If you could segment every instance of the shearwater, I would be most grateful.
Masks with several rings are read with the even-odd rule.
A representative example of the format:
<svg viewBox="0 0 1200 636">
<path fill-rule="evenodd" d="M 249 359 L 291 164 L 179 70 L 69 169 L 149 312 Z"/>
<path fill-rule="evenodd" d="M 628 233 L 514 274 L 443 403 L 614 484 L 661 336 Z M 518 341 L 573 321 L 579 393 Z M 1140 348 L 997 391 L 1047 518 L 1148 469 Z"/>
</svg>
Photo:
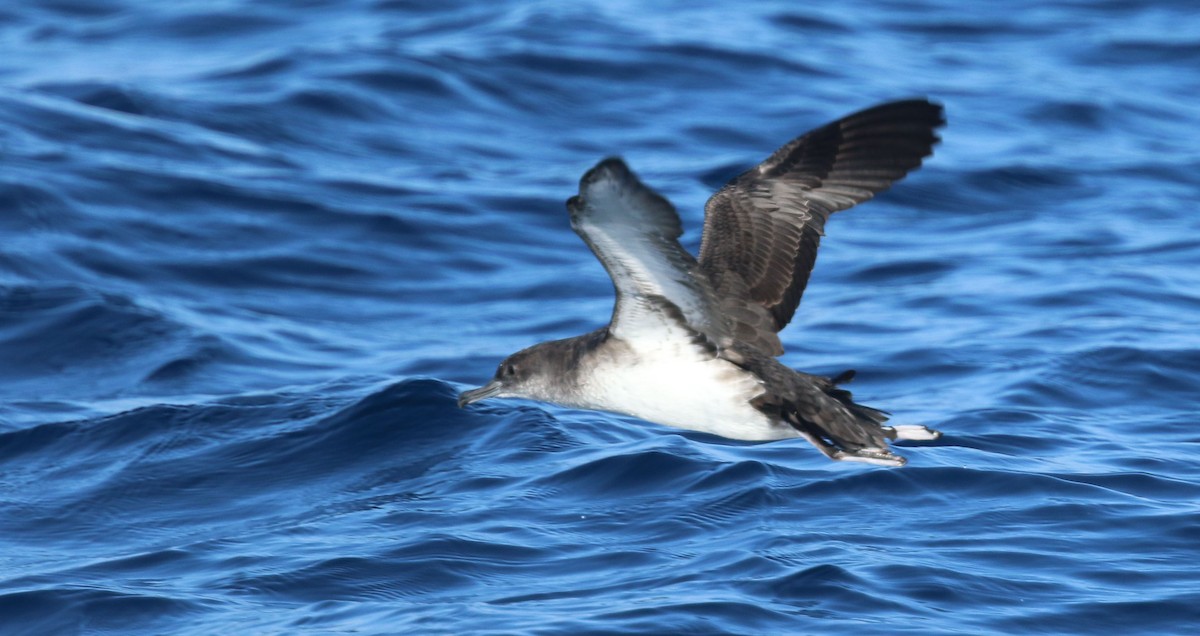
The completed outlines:
<svg viewBox="0 0 1200 636">
<path fill-rule="evenodd" d="M 791 319 L 805 290 L 829 216 L 872 197 L 921 165 L 939 139 L 935 132 L 944 122 L 942 107 L 922 98 L 881 104 L 812 130 L 783 146 L 759 165 L 735 177 L 708 200 L 699 258 L 694 257 L 681 246 L 682 223 L 671 203 L 641 182 L 618 157 L 605 159 L 582 176 L 578 194 L 567 201 L 572 227 L 603 265 L 615 286 L 616 300 L 610 324 L 588 334 L 534 345 L 505 358 L 488 385 L 461 393 L 459 407 L 490 397 L 521 397 L 574 407 L 623 413 L 654 422 L 740 440 L 805 439 L 831 459 L 900 467 L 906 461 L 890 449 L 889 440 L 932 440 L 941 434 L 923 426 L 888 426 L 885 412 L 853 402 L 850 392 L 838 386 L 854 377 L 851 370 L 830 378 L 795 371 L 775 359 L 784 352 L 778 333 Z"/>
</svg>

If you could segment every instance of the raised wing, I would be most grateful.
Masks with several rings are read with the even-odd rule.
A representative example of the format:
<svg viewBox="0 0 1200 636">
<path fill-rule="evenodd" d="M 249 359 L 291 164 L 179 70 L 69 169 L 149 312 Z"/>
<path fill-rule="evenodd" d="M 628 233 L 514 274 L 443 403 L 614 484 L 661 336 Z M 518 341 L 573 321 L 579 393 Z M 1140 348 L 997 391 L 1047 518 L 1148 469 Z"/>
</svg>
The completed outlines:
<svg viewBox="0 0 1200 636">
<path fill-rule="evenodd" d="M 747 299 L 768 312 L 770 330 L 738 338 L 756 343 L 762 350 L 777 355 L 783 352 L 776 333 L 792 319 L 810 276 L 827 217 L 872 197 L 921 165 L 939 139 L 934 131 L 944 123 L 942 106 L 924 100 L 910 100 L 887 103 L 864 110 L 818 128 L 786 144 L 758 166 L 738 176 L 711 197 L 707 203 L 699 263 L 708 276 L 725 311 L 746 310 Z"/>
<path fill-rule="evenodd" d="M 698 263 L 678 242 L 682 227 L 677 213 L 667 200 L 641 183 L 620 158 L 607 158 L 582 176 L 578 195 L 567 201 L 572 227 L 588 245 L 610 275 L 616 291 L 616 302 L 609 332 L 626 341 L 660 341 L 676 337 L 702 341 L 711 347 L 724 347 L 731 342 L 710 283 L 703 275 L 697 275 Z"/>
</svg>

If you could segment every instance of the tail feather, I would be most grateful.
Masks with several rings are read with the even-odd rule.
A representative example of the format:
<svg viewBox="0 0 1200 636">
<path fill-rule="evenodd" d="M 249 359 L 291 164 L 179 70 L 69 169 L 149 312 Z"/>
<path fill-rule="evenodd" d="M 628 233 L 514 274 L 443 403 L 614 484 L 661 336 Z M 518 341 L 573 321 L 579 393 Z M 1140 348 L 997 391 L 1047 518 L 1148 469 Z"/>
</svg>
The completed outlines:
<svg viewBox="0 0 1200 636">
<path fill-rule="evenodd" d="M 907 460 L 891 451 L 889 440 L 917 440 L 936 439 L 939 434 L 924 427 L 914 426 L 884 426 L 890 417 L 887 412 L 854 402 L 851 392 L 837 386 L 853 380 L 854 370 L 845 371 L 832 378 L 811 375 L 788 368 L 772 357 L 745 349 L 733 351 L 737 358 L 725 357 L 761 378 L 767 390 L 750 402 L 753 406 L 774 420 L 788 425 L 829 458 L 836 460 L 865 462 L 885 466 L 903 466 Z"/>
<path fill-rule="evenodd" d="M 847 461 L 858 461 L 887 466 L 903 466 L 907 460 L 891 451 L 888 441 L 913 440 L 925 441 L 939 439 L 941 432 L 918 425 L 885 426 L 890 414 L 885 411 L 857 403 L 850 392 L 836 386 L 850 381 L 855 373 L 851 370 L 839 374 L 820 387 L 822 393 L 830 399 L 824 406 L 801 408 L 798 401 L 785 405 L 785 418 L 803 437 L 832 459 Z"/>
<path fill-rule="evenodd" d="M 860 441 L 831 433 L 829 429 L 811 421 L 801 418 L 796 410 L 790 410 L 785 418 L 806 440 L 828 457 L 833 460 L 862 462 L 885 466 L 895 467 L 904 466 L 906 459 L 891 452 L 886 442 L 881 440 L 880 445 L 864 445 Z M 874 423 L 875 428 L 882 432 L 883 428 Z"/>
</svg>

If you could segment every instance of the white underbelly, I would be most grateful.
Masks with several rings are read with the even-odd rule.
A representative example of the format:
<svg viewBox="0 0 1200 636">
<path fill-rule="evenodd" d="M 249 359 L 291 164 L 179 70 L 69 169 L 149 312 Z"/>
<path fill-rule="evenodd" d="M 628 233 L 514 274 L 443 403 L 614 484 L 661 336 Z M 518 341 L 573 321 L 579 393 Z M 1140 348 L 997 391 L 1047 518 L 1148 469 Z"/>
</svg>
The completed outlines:
<svg viewBox="0 0 1200 636">
<path fill-rule="evenodd" d="M 706 432 L 733 439 L 750 440 L 770 440 L 797 436 L 790 428 L 776 424 L 748 402 L 763 392 L 761 384 L 753 375 L 722 359 L 702 361 L 661 356 L 641 356 L 637 363 L 618 367 L 599 368 L 587 382 L 590 403 L 581 406 L 627 414 L 664 425 Z"/>
</svg>

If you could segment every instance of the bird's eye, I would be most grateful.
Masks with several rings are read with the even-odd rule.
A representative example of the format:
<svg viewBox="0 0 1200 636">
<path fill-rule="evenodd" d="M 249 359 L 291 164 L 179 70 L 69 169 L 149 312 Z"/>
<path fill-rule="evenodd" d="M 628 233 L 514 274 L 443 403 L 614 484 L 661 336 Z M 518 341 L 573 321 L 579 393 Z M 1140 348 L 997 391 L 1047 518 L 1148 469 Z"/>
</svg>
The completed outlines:
<svg viewBox="0 0 1200 636">
<path fill-rule="evenodd" d="M 507 376 L 514 376 L 516 372 L 515 366 L 511 364 L 507 364 L 509 365 L 505 365 L 504 374 Z"/>
</svg>

